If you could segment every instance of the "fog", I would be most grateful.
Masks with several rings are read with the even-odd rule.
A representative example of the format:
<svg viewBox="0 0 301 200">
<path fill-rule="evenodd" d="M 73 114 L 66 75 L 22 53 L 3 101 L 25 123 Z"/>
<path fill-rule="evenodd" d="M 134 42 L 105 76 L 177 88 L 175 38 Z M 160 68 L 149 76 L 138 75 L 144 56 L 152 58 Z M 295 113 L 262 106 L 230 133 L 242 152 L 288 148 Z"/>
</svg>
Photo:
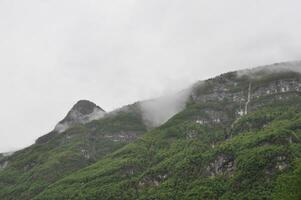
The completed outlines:
<svg viewBox="0 0 301 200">
<path fill-rule="evenodd" d="M 168 94 L 164 96 L 149 100 L 139 102 L 140 107 L 141 107 L 143 119 L 146 125 L 151 128 L 152 127 L 156 127 L 164 123 L 173 116 L 177 113 L 181 111 L 185 108 L 187 101 L 191 94 L 192 87 L 188 87 L 188 88 L 179 92 L 171 94 Z"/>
<path fill-rule="evenodd" d="M 267 73 L 271 73 L 290 72 L 294 72 L 301 73 L 301 62 L 299 59 L 298 61 L 294 61 L 277 63 L 272 64 L 248 69 L 240 70 L 236 74 L 240 77 L 244 76 L 248 76 L 253 79 L 257 79 L 262 77 L 263 76 Z"/>
<path fill-rule="evenodd" d="M 67 120 L 63 120 L 56 125 L 54 129 L 54 131 L 57 131 L 58 133 L 62 133 L 73 125 L 76 124 L 85 124 L 94 120 L 97 120 L 103 118 L 105 115 L 105 111 L 100 108 L 95 107 L 91 113 L 87 114 L 82 114 L 80 111 L 71 109 L 71 110 L 68 114 L 68 119 L 64 118 Z"/>
<path fill-rule="evenodd" d="M 0 0 L 0 80 L 1 102 L 0 152 L 23 148 L 31 144 L 40 136 L 52 130 L 59 121 L 64 118 L 70 107 L 80 99 L 89 99 L 108 111 L 144 99 L 150 99 L 181 91 L 197 81 L 230 71 L 285 61 L 300 60 L 301 34 L 301 23 L 300 0 L 244 0 L 230 0 L 226 1 L 210 0 L 151 0 L 114 0 L 110 1 L 96 0 L 63 0 L 57 1 L 23 0 Z M 150 113 L 144 118 L 154 124 L 161 123 L 181 108 L 182 104 L 172 104 L 166 111 L 156 115 Z M 143 106 L 147 114 L 151 108 L 159 110 L 154 102 L 148 102 Z M 163 104 L 168 101 L 162 99 Z"/>
</svg>

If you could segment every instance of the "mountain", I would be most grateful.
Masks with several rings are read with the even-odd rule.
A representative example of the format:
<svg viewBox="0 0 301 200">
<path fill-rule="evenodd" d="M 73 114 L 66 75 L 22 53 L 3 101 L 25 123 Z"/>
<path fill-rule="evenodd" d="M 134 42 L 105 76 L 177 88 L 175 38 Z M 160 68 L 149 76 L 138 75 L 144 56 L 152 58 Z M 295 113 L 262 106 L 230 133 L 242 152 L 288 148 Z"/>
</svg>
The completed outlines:
<svg viewBox="0 0 301 200">
<path fill-rule="evenodd" d="M 35 144 L 4 159 L 0 159 L 0 164 L 7 163 L 0 173 L 0 199 L 104 199 L 108 200 L 157 199 L 193 200 L 198 199 L 291 199 L 301 199 L 301 66 L 301 62 L 289 62 L 260 67 L 255 69 L 231 72 L 194 84 L 191 88 L 167 98 L 162 98 L 135 103 L 105 114 L 93 121 L 87 120 L 96 106 L 88 103 L 91 107 L 88 112 L 82 112 L 79 118 L 70 118 L 70 113 L 59 124 L 72 121 L 71 126 L 64 131 L 54 131 L 38 139 Z M 104 110 L 97 108 L 99 112 Z"/>
<path fill-rule="evenodd" d="M 105 116 L 105 111 L 94 103 L 87 100 L 81 100 L 76 103 L 68 113 L 66 117 L 56 125 L 54 131 L 61 132 L 59 133 L 63 132 L 72 126 L 78 124 L 85 124 L 94 120 L 100 119 Z"/>
<path fill-rule="evenodd" d="M 64 119 L 60 121 L 53 131 L 37 139 L 36 143 L 27 148 L 16 152 L 12 155 L 4 158 L 0 158 L 0 199 L 31 199 L 36 195 L 42 191 L 49 185 L 70 174 L 75 171 L 91 164 L 134 140 L 146 131 L 146 129 L 137 105 L 130 105 L 112 113 L 105 113 L 102 109 L 91 102 L 81 100 L 73 106 Z M 64 132 L 61 127 L 66 128 Z"/>
</svg>

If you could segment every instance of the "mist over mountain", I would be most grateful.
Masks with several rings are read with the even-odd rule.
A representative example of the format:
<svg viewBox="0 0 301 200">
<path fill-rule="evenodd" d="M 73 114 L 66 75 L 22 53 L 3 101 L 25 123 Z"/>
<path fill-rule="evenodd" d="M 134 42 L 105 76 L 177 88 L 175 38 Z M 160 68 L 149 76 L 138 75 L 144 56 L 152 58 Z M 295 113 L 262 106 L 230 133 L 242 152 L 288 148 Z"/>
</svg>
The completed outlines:
<svg viewBox="0 0 301 200">
<path fill-rule="evenodd" d="M 198 80 L 204 80 L 221 73 L 273 63 L 300 59 L 301 35 L 300 21 L 301 15 L 299 11 L 301 2 L 297 0 L 280 1 L 270 0 L 259 1 L 249 0 L 242 1 L 236 0 L 223 1 L 205 0 L 200 1 L 120 0 L 110 1 L 80 0 L 43 1 L 31 0 L 0 1 L 0 71 L 1 106 L 0 119 L 4 126 L 0 126 L 0 152 L 4 152 L 24 148 L 34 143 L 35 139 L 50 131 L 63 118 L 74 104 L 82 98 L 94 102 L 107 112 L 139 100 L 151 99 L 184 89 Z M 170 114 L 178 109 L 171 108 Z M 146 118 L 153 119 L 153 113 Z M 166 120 L 166 116 L 158 116 L 162 119 Z"/>
<path fill-rule="evenodd" d="M 226 200 L 237 199 L 259 199 L 283 200 L 288 198 L 294 200 L 300 199 L 301 162 L 301 61 L 279 63 L 245 70 L 228 72 L 215 77 L 197 82 L 186 89 L 166 96 L 141 101 L 107 112 L 89 100 L 79 100 L 51 132 L 38 138 L 34 144 L 24 149 L 14 152 L 0 154 L 0 198 L 4 200 L 9 199 L 31 199 L 40 200 L 70 199 L 139 200 L 158 199 L 167 200 L 222 199 Z"/>
<path fill-rule="evenodd" d="M 78 124 L 84 124 L 101 118 L 105 116 L 105 111 L 94 103 L 91 102 L 87 100 L 81 100 L 76 103 L 68 113 L 66 117 L 56 125 L 54 131 L 61 132 L 65 131 L 66 130 L 72 126 Z"/>
<path fill-rule="evenodd" d="M 139 102 L 139 103 L 141 107 L 142 115 L 145 122 L 149 127 L 156 127 L 163 124 L 164 123 L 174 115 L 184 109 L 191 93 L 192 88 L 189 88 L 184 90 L 177 93 L 167 95 L 154 99 Z"/>
<path fill-rule="evenodd" d="M 263 76 L 266 74 L 278 73 L 285 72 L 289 72 L 287 71 L 301 73 L 301 61 L 297 60 L 299 61 L 284 62 L 271 64 L 271 65 L 260 66 L 252 69 L 239 70 L 237 73 L 238 73 L 238 76 L 247 76 L 251 77 L 255 79 L 258 77 Z"/>
</svg>

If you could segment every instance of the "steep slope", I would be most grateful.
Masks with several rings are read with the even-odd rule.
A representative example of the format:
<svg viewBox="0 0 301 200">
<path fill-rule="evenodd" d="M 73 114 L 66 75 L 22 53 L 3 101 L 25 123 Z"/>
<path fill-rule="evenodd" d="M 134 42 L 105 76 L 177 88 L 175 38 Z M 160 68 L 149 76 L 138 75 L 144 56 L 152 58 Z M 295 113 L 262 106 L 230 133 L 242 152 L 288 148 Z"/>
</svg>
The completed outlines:
<svg viewBox="0 0 301 200">
<path fill-rule="evenodd" d="M 101 108 L 95 104 L 89 101 L 85 100 L 79 100 L 68 113 L 66 117 L 56 125 L 54 131 L 61 132 L 63 132 L 74 125 L 79 124 L 85 124 L 94 120 L 100 119 L 100 118 L 104 117 L 105 113 L 105 111 Z"/>
<path fill-rule="evenodd" d="M 48 134 L 37 139 L 36 143 L 29 147 L 19 151 L 8 157 L 0 157 L 0 199 L 31 199 L 50 184 L 77 170 L 89 165 L 108 154 L 120 148 L 134 140 L 147 130 L 143 122 L 139 106 L 135 105 L 126 106 L 124 109 L 105 114 L 103 110 L 91 102 L 81 100 L 74 106 L 63 120 L 59 122 L 55 129 Z"/>
<path fill-rule="evenodd" d="M 122 200 L 131 199 L 220 199 L 288 199 L 300 199 L 300 195 L 301 145 L 301 76 L 298 72 L 283 70 L 268 71 L 266 67 L 251 73 L 231 72 L 196 84 L 186 108 L 163 125 L 146 133 L 143 137 L 109 155 L 92 165 L 56 182 L 34 199 L 118 199 Z"/>
</svg>

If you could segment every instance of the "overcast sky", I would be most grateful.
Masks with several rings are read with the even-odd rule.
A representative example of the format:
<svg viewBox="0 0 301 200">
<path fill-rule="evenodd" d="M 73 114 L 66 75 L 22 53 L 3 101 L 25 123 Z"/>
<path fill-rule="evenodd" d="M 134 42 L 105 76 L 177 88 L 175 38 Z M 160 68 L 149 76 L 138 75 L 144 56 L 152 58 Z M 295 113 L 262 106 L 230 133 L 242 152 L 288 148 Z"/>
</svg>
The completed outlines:
<svg viewBox="0 0 301 200">
<path fill-rule="evenodd" d="M 196 81 L 214 76 L 227 71 L 284 61 L 301 59 L 301 39 L 301 4 L 299 0 L 179 0 L 25 0 L 0 0 L 0 109 L 0 152 L 22 148 L 33 143 L 36 138 L 52 130 L 57 122 L 62 119 L 75 102 L 80 99 L 90 99 L 107 111 L 138 100 L 157 96 L 182 89 Z"/>
</svg>

